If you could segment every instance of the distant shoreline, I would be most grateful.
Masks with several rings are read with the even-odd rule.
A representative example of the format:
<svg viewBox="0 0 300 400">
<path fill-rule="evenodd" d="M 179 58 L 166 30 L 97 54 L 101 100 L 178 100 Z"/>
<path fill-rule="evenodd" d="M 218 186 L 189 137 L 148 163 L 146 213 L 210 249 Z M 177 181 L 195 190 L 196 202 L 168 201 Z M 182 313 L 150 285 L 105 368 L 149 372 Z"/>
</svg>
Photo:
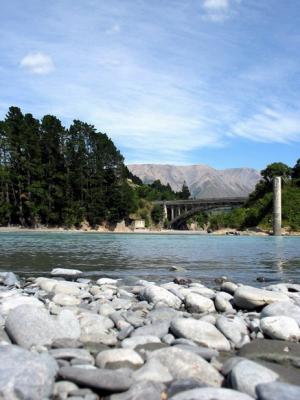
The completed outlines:
<svg viewBox="0 0 300 400">
<path fill-rule="evenodd" d="M 206 231 L 178 230 L 146 230 L 116 230 L 112 231 L 112 230 L 75 229 L 53 228 L 33 228 L 11 227 L 0 227 L 0 233 L 69 233 L 104 234 L 127 234 L 150 235 L 179 235 L 218 236 L 262 236 L 273 236 L 269 233 L 264 231 L 237 231 L 233 229 L 221 229 L 208 234 Z M 300 232 L 287 232 L 283 230 L 283 236 L 300 236 Z"/>
</svg>

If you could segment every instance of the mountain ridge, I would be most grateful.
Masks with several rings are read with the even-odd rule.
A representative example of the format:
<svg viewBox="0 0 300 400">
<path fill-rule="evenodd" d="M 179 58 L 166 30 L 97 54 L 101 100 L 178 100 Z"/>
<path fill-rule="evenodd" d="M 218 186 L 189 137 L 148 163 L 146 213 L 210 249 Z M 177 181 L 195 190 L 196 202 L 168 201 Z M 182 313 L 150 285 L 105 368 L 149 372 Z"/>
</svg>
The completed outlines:
<svg viewBox="0 0 300 400">
<path fill-rule="evenodd" d="M 261 177 L 259 171 L 250 167 L 240 168 L 216 169 L 210 166 L 204 164 L 182 165 L 160 164 L 129 164 L 128 167 L 131 172 L 138 177 L 145 183 L 151 183 L 155 180 L 159 179 L 164 185 L 169 183 L 173 190 L 177 191 L 181 190 L 182 185 L 185 181 L 189 187 L 192 197 L 196 198 L 221 197 L 227 197 L 246 196 L 253 191 L 254 187 Z"/>
</svg>

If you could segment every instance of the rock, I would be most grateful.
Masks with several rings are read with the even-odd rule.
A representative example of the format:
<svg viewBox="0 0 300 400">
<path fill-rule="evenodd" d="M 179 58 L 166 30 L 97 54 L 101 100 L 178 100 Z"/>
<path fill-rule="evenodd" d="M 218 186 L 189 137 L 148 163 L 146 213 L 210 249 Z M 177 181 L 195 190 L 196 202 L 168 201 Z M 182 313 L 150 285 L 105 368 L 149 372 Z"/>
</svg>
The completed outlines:
<svg viewBox="0 0 300 400">
<path fill-rule="evenodd" d="M 242 357 L 233 356 L 235 357 L 231 357 L 227 359 L 226 359 L 222 366 L 221 371 L 224 376 L 227 376 L 238 363 L 246 359 Z"/>
<path fill-rule="evenodd" d="M 132 332 L 131 337 L 144 336 L 156 336 L 160 338 L 161 338 L 166 335 L 169 331 L 170 324 L 167 320 L 166 322 L 160 322 L 151 324 L 138 328 Z"/>
<path fill-rule="evenodd" d="M 193 282 L 192 281 L 192 280 L 188 278 L 182 277 L 178 277 L 174 278 L 173 282 L 179 285 L 187 285 Z"/>
<path fill-rule="evenodd" d="M 151 286 L 146 286 L 140 294 L 141 298 L 146 300 L 151 303 L 155 304 L 160 303 L 164 304 L 175 309 L 179 309 L 181 305 L 181 300 L 176 296 L 169 291 L 161 287 L 154 285 L 149 285 Z"/>
<path fill-rule="evenodd" d="M 79 270 L 73 269 L 59 268 L 55 268 L 51 271 L 51 275 L 54 276 L 61 276 L 76 277 L 80 276 L 83 272 Z"/>
<path fill-rule="evenodd" d="M 7 399 L 27 399 L 34 400 L 47 399 L 52 394 L 54 382 L 54 378 L 58 369 L 57 365 L 53 358 L 46 354 L 41 355 L 32 353 L 15 345 L 0 345 L 0 398 Z"/>
<path fill-rule="evenodd" d="M 223 378 L 215 368 L 213 367 L 205 360 L 201 357 L 189 351 L 187 351 L 174 347 L 161 349 L 148 354 L 148 359 L 156 359 L 167 368 L 174 379 L 193 379 L 200 380 L 208 385 L 217 386 L 221 386 Z"/>
<path fill-rule="evenodd" d="M 80 299 L 79 299 L 74 296 L 66 294 L 59 293 L 54 296 L 52 300 L 55 303 L 62 306 L 75 306 L 80 304 Z"/>
<path fill-rule="evenodd" d="M 19 282 L 17 276 L 12 272 L 0 272 L 0 283 L 3 283 L 4 285 L 9 287 L 14 286 Z"/>
<path fill-rule="evenodd" d="M 237 390 L 248 394 L 256 399 L 256 385 L 263 383 L 268 383 L 276 381 L 279 378 L 278 374 L 267 368 L 259 364 L 249 360 L 244 360 L 236 364 L 231 372 L 230 376 L 232 387 Z"/>
<path fill-rule="evenodd" d="M 170 271 L 181 272 L 185 272 L 187 271 L 184 267 L 178 266 L 172 266 L 168 269 L 170 269 Z"/>
<path fill-rule="evenodd" d="M 57 317 L 56 332 L 56 338 L 61 340 L 64 339 L 73 340 L 75 341 L 80 338 L 81 331 L 80 328 L 79 322 L 77 318 L 73 312 L 67 309 L 63 309 L 59 314 Z"/>
<path fill-rule="evenodd" d="M 216 327 L 223 333 L 225 337 L 231 341 L 236 345 L 237 345 L 242 341 L 243 337 L 247 336 L 248 334 L 247 326 L 242 318 L 237 316 L 231 317 L 221 316 L 217 319 L 216 323 Z"/>
<path fill-rule="evenodd" d="M 101 278 L 99 279 L 98 279 L 96 283 L 101 286 L 104 285 L 115 285 L 113 286 L 117 285 L 119 280 L 117 279 L 105 278 Z"/>
<path fill-rule="evenodd" d="M 169 370 L 156 359 L 154 358 L 155 359 L 150 359 L 147 363 L 136 371 L 135 371 L 133 375 L 133 379 L 137 381 L 145 381 L 160 382 L 164 383 L 172 381 L 173 377 L 172 376 L 169 372 Z"/>
<path fill-rule="evenodd" d="M 54 323 L 47 311 L 38 307 L 27 305 L 22 305 L 10 311 L 10 312 L 7 318 L 5 328 L 10 338 L 16 343 L 23 347 L 28 348 L 38 345 L 50 345 L 56 336 Z"/>
<path fill-rule="evenodd" d="M 78 386 L 75 384 L 71 382 L 67 381 L 60 381 L 55 383 L 53 393 L 54 397 L 60 399 L 66 399 L 71 391 L 72 393 L 73 391 L 78 389 Z"/>
<path fill-rule="evenodd" d="M 269 316 L 271 317 L 266 317 L 262 319 L 260 324 L 262 332 L 267 336 L 273 339 L 289 340 L 294 341 L 299 341 L 300 337 L 300 330 L 298 325 L 295 319 L 289 317 L 283 316 Z"/>
<path fill-rule="evenodd" d="M 94 359 L 88 351 L 84 349 L 70 348 L 63 348 L 59 349 L 54 349 L 49 351 L 49 354 L 56 359 L 63 359 L 70 360 L 76 358 L 81 360 L 86 361 L 91 364 L 94 364 Z"/>
<path fill-rule="evenodd" d="M 86 386 L 105 391 L 110 392 L 121 392 L 127 390 L 132 384 L 132 374 L 130 370 L 126 369 L 111 370 L 99 369 L 87 369 L 80 367 L 64 367 L 59 370 L 59 375 L 63 378 L 71 381 L 83 386 Z"/>
<path fill-rule="evenodd" d="M 193 379 L 182 379 L 180 380 L 175 380 L 170 383 L 167 390 L 168 399 L 175 395 L 179 393 L 188 391 L 197 388 L 207 387 L 207 385 L 197 380 Z"/>
<path fill-rule="evenodd" d="M 194 293 L 190 293 L 190 294 L 186 296 L 185 301 L 186 307 L 189 312 L 193 313 L 214 312 L 215 310 L 214 302 L 210 299 L 199 294 Z"/>
<path fill-rule="evenodd" d="M 162 383 L 156 382 L 148 382 L 142 381 L 136 383 L 131 387 L 129 391 L 119 394 L 115 394 L 110 397 L 110 400 L 162 400 L 163 392 L 165 387 Z"/>
<path fill-rule="evenodd" d="M 229 294 L 233 295 L 236 290 L 238 289 L 238 285 L 232 282 L 227 281 L 227 282 L 222 283 L 221 288 L 222 291 L 225 292 L 229 293 Z"/>
<path fill-rule="evenodd" d="M 79 316 L 79 320 L 81 329 L 81 333 L 80 340 L 84 343 L 100 343 L 108 345 L 115 345 L 117 342 L 116 332 L 115 332 L 110 328 L 113 328 L 114 324 L 111 319 L 100 315 L 89 313 L 84 313 Z"/>
<path fill-rule="evenodd" d="M 61 294 L 66 295 L 77 296 L 81 294 L 81 288 L 85 287 L 85 285 L 80 284 L 76 282 L 62 281 L 57 281 L 51 291 L 52 291 L 56 294 Z"/>
<path fill-rule="evenodd" d="M 239 350 L 238 355 L 242 357 L 246 357 L 255 360 L 262 360 L 269 361 L 281 364 L 286 364 L 295 362 L 300 361 L 300 343 L 289 342 L 285 342 L 280 340 L 257 339 L 252 341 L 248 344 L 245 345 Z"/>
<path fill-rule="evenodd" d="M 261 318 L 263 318 L 271 316 L 286 316 L 292 318 L 296 320 L 299 326 L 300 326 L 300 307 L 296 305 L 289 301 L 285 301 L 287 302 L 276 302 L 269 305 L 263 308 L 261 312 Z"/>
<path fill-rule="evenodd" d="M 260 400 L 300 400 L 300 386 L 292 385 L 280 382 L 273 382 L 266 384 L 261 384 L 257 385 L 256 390 L 257 395 Z"/>
<path fill-rule="evenodd" d="M 61 339 L 78 339 L 80 331 L 78 322 L 75 318 L 72 313 L 67 310 L 62 311 L 61 316 L 56 320 L 50 316 L 46 310 L 39 307 L 28 305 L 24 305 L 11 310 L 7 318 L 5 327 L 9 336 L 13 341 L 21 346 L 29 349 L 33 346 L 42 345 L 51 345 L 54 340 Z M 67 327 L 66 324 L 70 324 Z"/>
<path fill-rule="evenodd" d="M 233 309 L 232 305 L 230 302 L 231 298 L 232 300 L 233 298 L 229 293 L 223 292 L 218 292 L 216 296 L 214 301 L 216 310 L 220 312 L 232 311 Z"/>
<path fill-rule="evenodd" d="M 129 348 L 133 349 L 138 346 L 150 343 L 161 343 L 159 337 L 155 336 L 135 336 L 123 340 L 121 346 L 124 348 Z"/>
<path fill-rule="evenodd" d="M 131 368 L 136 368 L 144 364 L 144 362 L 140 355 L 135 351 L 131 349 L 117 348 L 115 349 L 105 350 L 99 353 L 96 358 L 96 365 L 102 368 L 112 368 L 110 369 L 126 367 Z"/>
<path fill-rule="evenodd" d="M 220 331 L 213 325 L 209 323 L 202 321 L 197 320 L 190 318 L 186 319 L 182 318 L 179 318 L 171 322 L 171 330 L 174 335 L 178 337 L 182 337 L 193 340 L 199 344 L 218 350 L 223 351 L 230 351 L 230 343 Z"/>
<path fill-rule="evenodd" d="M 174 319 L 179 317 L 183 314 L 181 312 L 169 307 L 159 307 L 161 308 L 151 310 L 147 316 L 147 320 L 151 321 L 151 323 L 162 322 L 170 322 Z"/>
<path fill-rule="evenodd" d="M 234 293 L 234 302 L 237 307 L 250 310 L 270 304 L 274 302 L 281 301 L 289 301 L 289 297 L 285 294 L 278 292 L 256 288 L 249 286 L 240 286 Z"/>
<path fill-rule="evenodd" d="M 254 399 L 246 394 L 235 391 L 230 389 L 222 388 L 198 388 L 180 393 L 174 396 L 170 397 L 170 400 L 227 400 L 252 400 Z"/>
<path fill-rule="evenodd" d="M 219 356 L 219 352 L 216 350 L 205 347 L 188 345 L 186 344 L 175 344 L 174 347 L 179 348 L 186 351 L 189 351 L 200 356 L 206 360 L 210 362 L 212 358 L 217 357 Z"/>
<path fill-rule="evenodd" d="M 5 316 L 7 316 L 10 311 L 21 305 L 29 305 L 37 307 L 44 308 L 44 304 L 39 300 L 36 297 L 28 296 L 23 295 L 16 291 L 5 291 L 7 292 L 0 293 L 0 315 Z"/>
</svg>

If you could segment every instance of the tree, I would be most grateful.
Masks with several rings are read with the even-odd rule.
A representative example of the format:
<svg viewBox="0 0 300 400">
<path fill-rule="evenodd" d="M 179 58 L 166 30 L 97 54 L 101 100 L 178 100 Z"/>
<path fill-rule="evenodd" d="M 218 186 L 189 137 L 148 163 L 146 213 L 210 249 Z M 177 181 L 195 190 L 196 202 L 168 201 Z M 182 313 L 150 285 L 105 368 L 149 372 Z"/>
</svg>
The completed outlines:
<svg viewBox="0 0 300 400">
<path fill-rule="evenodd" d="M 295 165 L 292 169 L 291 176 L 292 180 L 296 185 L 300 186 L 300 159 L 298 159 Z"/>
<path fill-rule="evenodd" d="M 275 177 L 279 176 L 286 180 L 290 178 L 292 170 L 290 167 L 285 164 L 280 162 L 276 162 L 269 165 L 263 170 L 262 169 L 261 174 L 264 180 L 268 183 L 270 183 L 273 179 Z"/>
<path fill-rule="evenodd" d="M 179 192 L 179 198 L 183 200 L 186 200 L 190 198 L 191 194 L 189 189 L 185 181 L 184 182 L 182 186 L 181 192 Z"/>
</svg>

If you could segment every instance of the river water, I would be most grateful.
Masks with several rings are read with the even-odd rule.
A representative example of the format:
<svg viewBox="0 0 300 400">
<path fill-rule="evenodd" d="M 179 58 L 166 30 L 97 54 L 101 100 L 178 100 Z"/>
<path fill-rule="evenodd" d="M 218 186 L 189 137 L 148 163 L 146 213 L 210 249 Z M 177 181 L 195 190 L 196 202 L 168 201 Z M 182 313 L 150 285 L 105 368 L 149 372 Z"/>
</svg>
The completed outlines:
<svg viewBox="0 0 300 400">
<path fill-rule="evenodd" d="M 263 277 L 269 282 L 291 281 L 300 283 L 300 237 L 262 237 L 191 235 L 119 234 L 76 233 L 54 233 L 26 232 L 8 233 L 0 232 L 0 270 L 5 272 L 9 270 L 24 276 L 46 275 L 55 267 L 68 267 L 83 270 L 86 276 L 97 277 L 103 276 L 123 278 L 132 277 L 158 281 L 168 281 L 178 275 L 182 275 L 201 280 L 207 284 L 213 284 L 215 278 L 225 275 L 235 281 L 258 286 L 262 284 L 256 281 L 257 277 Z M 186 269 L 185 273 L 177 273 L 170 270 L 172 266 L 182 267 Z"/>
</svg>

